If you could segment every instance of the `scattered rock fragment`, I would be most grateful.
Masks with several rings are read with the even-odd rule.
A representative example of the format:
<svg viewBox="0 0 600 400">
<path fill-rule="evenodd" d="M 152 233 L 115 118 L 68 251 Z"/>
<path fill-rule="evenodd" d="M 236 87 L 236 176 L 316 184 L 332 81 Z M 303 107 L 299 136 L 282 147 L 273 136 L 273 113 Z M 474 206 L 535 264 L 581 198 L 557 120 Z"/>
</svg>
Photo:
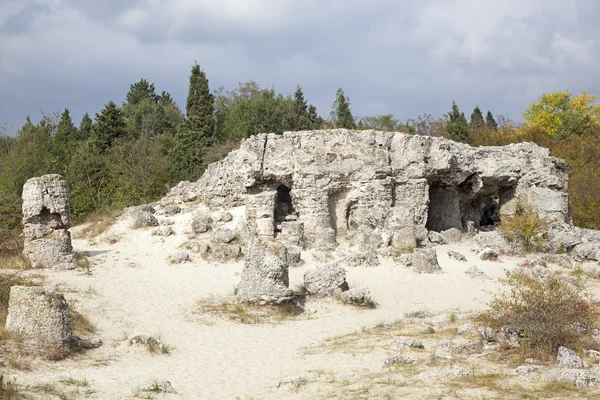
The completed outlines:
<svg viewBox="0 0 600 400">
<path fill-rule="evenodd" d="M 316 297 L 335 296 L 349 289 L 346 279 L 346 273 L 345 269 L 332 263 L 331 265 L 324 266 L 309 270 L 304 275 L 304 285 L 308 294 Z"/>
<path fill-rule="evenodd" d="M 466 275 L 472 278 L 481 279 L 488 279 L 488 276 L 476 266 L 472 266 L 464 272 Z"/>
<path fill-rule="evenodd" d="M 187 251 L 179 250 L 181 251 L 176 251 L 176 252 L 169 256 L 169 261 L 174 264 L 181 264 L 186 262 L 189 261 L 190 257 L 188 252 Z"/>
<path fill-rule="evenodd" d="M 360 287 L 358 288 L 352 288 L 347 291 L 343 292 L 340 297 L 340 301 L 343 303 L 348 304 L 364 307 L 368 307 L 372 308 L 375 306 L 375 302 L 373 301 L 372 296 L 370 290 L 366 287 Z"/>
<path fill-rule="evenodd" d="M 155 216 L 151 213 L 147 211 L 140 211 L 136 214 L 134 222 L 133 228 L 138 228 L 153 227 L 158 226 L 158 221 Z"/>
<path fill-rule="evenodd" d="M 384 361 L 384 367 L 389 367 L 397 365 L 408 365 L 416 363 L 416 359 L 412 357 L 408 357 L 400 355 L 397 355 L 386 358 Z"/>
<path fill-rule="evenodd" d="M 467 260 L 465 256 L 461 253 L 457 251 L 449 250 L 448 250 L 447 254 L 449 258 L 452 258 L 458 261 L 466 262 Z"/>
<path fill-rule="evenodd" d="M 139 387 L 139 391 L 143 392 L 152 393 L 177 393 L 170 382 L 165 380 L 156 380 L 145 384 Z"/>
<path fill-rule="evenodd" d="M 193 216 L 192 223 L 192 230 L 196 233 L 205 233 L 211 228 L 212 220 L 211 216 L 208 214 L 203 212 L 199 212 Z"/>
<path fill-rule="evenodd" d="M 574 351 L 562 346 L 560 346 L 558 350 L 557 361 L 560 365 L 566 368 L 572 369 L 576 369 L 583 368 L 584 364 L 582 360 Z"/>
<path fill-rule="evenodd" d="M 479 252 L 477 257 L 481 260 L 493 260 L 491 261 L 497 260 L 499 256 L 499 252 L 496 250 L 488 247 Z"/>
</svg>

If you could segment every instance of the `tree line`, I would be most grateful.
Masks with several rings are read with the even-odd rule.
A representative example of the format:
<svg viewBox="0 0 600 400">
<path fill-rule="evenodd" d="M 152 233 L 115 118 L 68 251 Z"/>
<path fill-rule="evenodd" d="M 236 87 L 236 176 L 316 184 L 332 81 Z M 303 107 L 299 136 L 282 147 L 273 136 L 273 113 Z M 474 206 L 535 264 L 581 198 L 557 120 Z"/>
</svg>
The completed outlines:
<svg viewBox="0 0 600 400">
<path fill-rule="evenodd" d="M 277 133 L 325 128 L 372 129 L 443 137 L 474 145 L 497 145 L 529 140 L 550 148 L 553 154 L 566 159 L 573 167 L 570 189 L 576 223 L 584 226 L 600 228 L 600 213 L 596 193 L 600 193 L 600 166 L 599 112 L 594 96 L 586 93 L 575 97 L 566 92 L 543 95 L 525 111 L 523 124 L 517 124 L 502 117 L 497 120 L 489 110 L 485 114 L 476 106 L 468 120 L 454 101 L 448 113 L 437 119 L 428 114 L 402 121 L 389 114 L 358 118 L 353 115 L 349 98 L 341 88 L 337 91 L 329 118 L 320 117 L 315 106 L 308 103 L 300 85 L 292 95 L 279 94 L 272 88 L 262 88 L 253 81 L 239 84 L 237 88 L 226 92 L 223 87 L 211 92 L 208 77 L 196 63 L 191 69 L 185 110 L 181 110 L 167 91 L 156 91 L 155 85 L 143 79 L 131 85 L 121 106 L 110 100 L 93 118 L 86 112 L 78 127 L 74 123 L 67 108 L 61 113 L 46 115 L 35 125 L 29 117 L 14 137 L 0 131 L 0 243 L 2 232 L 20 229 L 20 202 L 22 187 L 27 178 L 48 173 L 59 173 L 68 181 L 71 189 L 72 215 L 76 221 L 108 208 L 118 208 L 155 201 L 181 180 L 198 180 L 208 164 L 221 159 L 238 146 L 241 140 L 261 132 Z M 598 183 L 589 183 L 593 176 Z"/>
</svg>

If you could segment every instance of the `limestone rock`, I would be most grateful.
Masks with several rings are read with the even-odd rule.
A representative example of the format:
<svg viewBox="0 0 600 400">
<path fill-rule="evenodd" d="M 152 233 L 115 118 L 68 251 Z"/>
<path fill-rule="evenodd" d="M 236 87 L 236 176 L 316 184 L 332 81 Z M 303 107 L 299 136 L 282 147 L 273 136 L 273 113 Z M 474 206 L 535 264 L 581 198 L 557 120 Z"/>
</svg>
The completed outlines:
<svg viewBox="0 0 600 400">
<path fill-rule="evenodd" d="M 151 213 L 147 211 L 139 211 L 136 215 L 133 226 L 135 228 L 141 228 L 159 226 L 158 221 L 155 216 Z"/>
<path fill-rule="evenodd" d="M 192 221 L 192 230 L 196 233 L 204 233 L 208 231 L 211 227 L 212 219 L 210 215 L 206 213 L 201 212 L 194 214 Z"/>
<path fill-rule="evenodd" d="M 210 247 L 211 260 L 222 263 L 226 263 L 232 261 L 236 261 L 242 254 L 240 245 L 236 244 L 215 244 Z M 200 255 L 205 251 L 203 247 L 201 250 Z"/>
<path fill-rule="evenodd" d="M 212 238 L 214 242 L 226 244 L 231 242 L 235 239 L 237 234 L 234 230 L 222 227 L 217 229 L 213 232 L 213 234 Z"/>
<path fill-rule="evenodd" d="M 466 271 L 465 272 L 466 275 L 471 277 L 472 278 L 484 279 L 488 279 L 488 276 L 476 266 L 472 266 Z"/>
<path fill-rule="evenodd" d="M 566 368 L 573 369 L 583 368 L 584 366 L 582 359 L 577 355 L 574 351 L 562 346 L 560 346 L 558 350 L 557 361 L 560 365 Z"/>
<path fill-rule="evenodd" d="M 479 326 L 477 330 L 479 335 L 483 341 L 490 342 L 495 342 L 497 339 L 496 333 L 491 327 L 487 326 Z"/>
<path fill-rule="evenodd" d="M 170 262 L 174 264 L 180 264 L 184 263 L 188 261 L 190 257 L 188 252 L 187 251 L 179 250 L 181 251 L 177 251 L 171 255 L 169 257 Z"/>
<path fill-rule="evenodd" d="M 237 291 L 239 298 L 244 301 L 255 301 L 261 298 L 261 296 L 267 296 L 271 298 L 283 298 L 293 296 L 293 292 L 289 287 L 288 265 L 278 256 L 267 249 L 257 236 L 249 235 L 246 241 L 245 261 Z"/>
<path fill-rule="evenodd" d="M 308 294 L 316 297 L 335 296 L 349 289 L 346 279 L 346 273 L 345 269 L 334 264 L 308 270 L 304 275 L 304 285 Z"/>
<path fill-rule="evenodd" d="M 437 137 L 365 130 L 361 131 L 336 129 L 324 131 L 285 132 L 281 135 L 260 134 L 244 140 L 239 149 L 232 152 L 224 159 L 208 166 L 202 178 L 196 183 L 183 182 L 171 190 L 164 200 L 183 201 L 196 197 L 213 209 L 245 205 L 248 227 L 264 239 L 285 238 L 283 223 L 296 221 L 303 224 L 303 240 L 320 250 L 328 250 L 345 241 L 358 245 L 362 251 L 386 250 L 390 245 L 399 252 L 426 244 L 427 230 L 439 232 L 448 241 L 458 240 L 463 231 L 474 231 L 492 223 L 495 219 L 514 214 L 518 197 L 525 198 L 538 213 L 565 223 L 570 223 L 567 188 L 568 168 L 564 161 L 549 156 L 548 150 L 527 142 L 501 147 L 472 147 Z M 200 224 L 200 230 L 208 230 L 207 224 Z M 495 248 L 502 253 L 505 248 Z"/>
<path fill-rule="evenodd" d="M 169 205 L 164 208 L 164 215 L 168 217 L 173 216 L 182 212 L 181 207 L 177 205 Z"/>
<path fill-rule="evenodd" d="M 368 307 L 374 307 L 375 304 L 372 298 L 370 290 L 366 287 L 361 287 L 357 288 L 352 288 L 347 291 L 343 292 L 340 297 L 340 300 L 342 303 L 354 305 Z"/>
<path fill-rule="evenodd" d="M 441 268 L 438 262 L 437 257 L 436 250 L 432 248 L 419 248 L 414 251 L 411 257 L 411 267 L 420 273 L 436 273 L 441 272 Z"/>
<path fill-rule="evenodd" d="M 454 259 L 458 261 L 462 261 L 465 262 L 467 261 L 465 256 L 461 253 L 457 251 L 449 250 L 448 249 L 447 256 Z"/>
<path fill-rule="evenodd" d="M 429 231 L 428 236 L 428 238 L 431 243 L 438 244 L 444 244 L 448 243 L 445 237 L 441 234 L 437 232 L 433 231 Z"/>
<path fill-rule="evenodd" d="M 53 174 L 29 179 L 23 186 L 22 203 L 23 220 L 24 254 L 34 268 L 71 269 L 75 267 L 74 258 L 69 229 L 71 226 L 69 189 L 67 184 L 60 175 Z"/>
<path fill-rule="evenodd" d="M 489 232 L 481 232 L 476 235 L 473 239 L 472 249 L 476 252 L 479 253 L 488 248 L 493 250 L 499 254 L 507 253 L 511 251 L 511 247 L 505 237 L 499 232 L 495 231 Z"/>
<path fill-rule="evenodd" d="M 600 261 L 600 242 L 587 242 L 579 244 L 574 247 L 574 258 L 579 261 L 591 260 Z"/>
<path fill-rule="evenodd" d="M 462 240 L 462 236 L 463 234 L 461 230 L 456 228 L 451 228 L 440 232 L 440 234 L 444 240 L 448 243 L 456 243 L 461 241 Z"/>
<path fill-rule="evenodd" d="M 6 322 L 6 330 L 20 336 L 24 342 L 46 350 L 54 349 L 65 350 L 70 346 L 72 334 L 72 320 L 69 306 L 62 295 L 37 287 L 12 286 L 10 292 L 8 314 Z"/>
<path fill-rule="evenodd" d="M 177 393 L 170 382 L 165 380 L 154 380 L 139 387 L 139 392 L 150 392 L 155 394 L 158 393 Z"/>
<path fill-rule="evenodd" d="M 489 247 L 485 247 L 482 251 L 478 253 L 478 258 L 481 260 L 496 260 L 499 256 L 499 252 L 496 250 Z"/>
<path fill-rule="evenodd" d="M 392 356 L 385 359 L 384 362 L 384 367 L 390 367 L 398 365 L 408 365 L 416 363 L 416 359 L 414 357 L 410 357 L 399 355 L 395 355 L 397 356 Z"/>
</svg>

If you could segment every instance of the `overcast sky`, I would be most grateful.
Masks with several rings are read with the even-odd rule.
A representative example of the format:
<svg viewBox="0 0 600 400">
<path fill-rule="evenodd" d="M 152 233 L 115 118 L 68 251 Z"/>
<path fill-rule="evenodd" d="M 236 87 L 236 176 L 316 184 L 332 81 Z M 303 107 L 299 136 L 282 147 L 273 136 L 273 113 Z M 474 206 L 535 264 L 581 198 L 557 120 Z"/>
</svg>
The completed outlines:
<svg viewBox="0 0 600 400">
<path fill-rule="evenodd" d="M 350 100 L 354 116 L 392 113 L 403 120 L 425 113 L 440 116 L 448 111 L 453 99 L 468 116 L 475 106 L 518 120 L 524 109 L 543 92 L 568 89 L 574 94 L 586 89 L 600 94 L 600 23 L 600 2 L 593 0 L 363 0 L 0 0 L 0 122 L 19 129 L 28 114 L 39 121 L 41 109 L 46 113 L 70 109 L 77 124 L 85 111 L 93 116 L 109 101 L 123 102 L 130 84 L 144 78 L 155 83 L 157 91 L 168 90 L 183 109 L 191 66 L 196 60 L 207 74 L 212 89 L 222 86 L 231 90 L 240 82 L 251 80 L 288 94 L 300 83 L 309 102 L 316 105 L 321 116 L 328 116 L 338 87 L 343 87 Z"/>
</svg>

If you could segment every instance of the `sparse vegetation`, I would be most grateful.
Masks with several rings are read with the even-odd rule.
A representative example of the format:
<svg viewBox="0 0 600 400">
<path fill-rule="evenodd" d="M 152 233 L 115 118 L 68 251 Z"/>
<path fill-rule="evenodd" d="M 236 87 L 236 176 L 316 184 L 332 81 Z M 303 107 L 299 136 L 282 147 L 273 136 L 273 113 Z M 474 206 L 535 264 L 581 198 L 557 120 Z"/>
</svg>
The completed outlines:
<svg viewBox="0 0 600 400">
<path fill-rule="evenodd" d="M 529 252 L 535 251 L 541 248 L 547 241 L 547 231 L 551 222 L 548 218 L 540 217 L 530 204 L 522 199 L 518 199 L 514 216 L 504 217 L 497 229 L 510 241 L 519 245 L 524 251 Z"/>
<path fill-rule="evenodd" d="M 302 311 L 296 305 L 288 303 L 279 305 L 269 305 L 261 306 L 256 304 L 239 302 L 237 299 L 227 299 L 216 301 L 210 300 L 202 300 L 198 302 L 198 312 L 204 315 L 219 317 L 234 322 L 244 324 L 275 323 L 290 319 L 295 317 Z"/>
<path fill-rule="evenodd" d="M 570 281 L 552 274 L 545 278 L 528 275 L 522 271 L 507 272 L 506 278 L 500 280 L 507 290 L 495 295 L 489 304 L 489 311 L 478 316 L 478 323 L 488 325 L 495 329 L 506 327 L 522 332 L 523 337 L 530 349 L 547 356 L 561 346 L 572 347 L 591 334 L 592 328 L 597 326 L 599 314 L 598 302 L 585 290 L 580 281 Z"/>
<path fill-rule="evenodd" d="M 86 336 L 86 335 L 95 333 L 97 329 L 95 325 L 91 322 L 89 318 L 83 314 L 71 308 L 72 324 L 73 333 L 76 335 Z"/>
</svg>

